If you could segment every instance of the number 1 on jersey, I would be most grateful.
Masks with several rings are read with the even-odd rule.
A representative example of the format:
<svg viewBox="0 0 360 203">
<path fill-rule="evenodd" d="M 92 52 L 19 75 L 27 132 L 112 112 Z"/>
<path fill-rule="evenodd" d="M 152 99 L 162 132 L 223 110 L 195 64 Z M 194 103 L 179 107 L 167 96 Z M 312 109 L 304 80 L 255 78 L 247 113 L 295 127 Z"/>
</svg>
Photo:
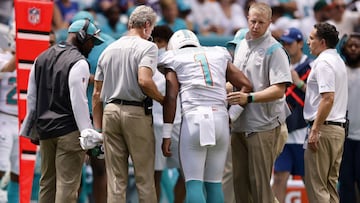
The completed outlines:
<svg viewBox="0 0 360 203">
<path fill-rule="evenodd" d="M 204 77 L 206 85 L 213 86 L 213 83 L 210 70 L 209 65 L 207 61 L 206 55 L 202 53 L 203 54 L 197 54 L 194 56 L 195 60 L 195 61 L 200 62 L 200 64 L 204 74 Z"/>
</svg>

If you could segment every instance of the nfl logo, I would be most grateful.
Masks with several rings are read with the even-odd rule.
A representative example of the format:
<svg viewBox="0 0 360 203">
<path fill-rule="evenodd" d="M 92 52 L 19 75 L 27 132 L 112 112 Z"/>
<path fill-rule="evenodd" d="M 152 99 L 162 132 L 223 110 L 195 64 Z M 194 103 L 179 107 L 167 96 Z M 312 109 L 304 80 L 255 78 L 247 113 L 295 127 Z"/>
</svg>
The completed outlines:
<svg viewBox="0 0 360 203">
<path fill-rule="evenodd" d="M 30 8 L 28 11 L 28 20 L 31 24 L 35 25 L 39 23 L 40 21 L 40 9 L 36 8 Z"/>
</svg>

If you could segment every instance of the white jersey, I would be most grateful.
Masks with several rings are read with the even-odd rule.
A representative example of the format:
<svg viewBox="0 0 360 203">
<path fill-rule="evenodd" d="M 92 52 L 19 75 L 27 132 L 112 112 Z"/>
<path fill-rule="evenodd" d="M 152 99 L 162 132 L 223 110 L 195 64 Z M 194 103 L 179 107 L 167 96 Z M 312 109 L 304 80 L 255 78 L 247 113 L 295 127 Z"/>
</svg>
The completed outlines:
<svg viewBox="0 0 360 203">
<path fill-rule="evenodd" d="M 179 50 L 171 50 L 164 53 L 160 59 L 160 64 L 163 64 L 176 72 L 178 80 L 180 84 L 180 96 L 182 107 L 182 111 L 185 112 L 195 106 L 227 106 L 226 95 L 226 74 L 227 64 L 231 61 L 231 57 L 227 50 L 223 47 L 215 47 L 195 47 L 183 48 Z"/>
<path fill-rule="evenodd" d="M 1 73 L 0 84 L 0 113 L 4 113 L 16 116 L 18 115 L 17 97 L 17 93 L 16 89 L 17 85 L 16 80 L 16 71 L 12 71 L 14 72 L 3 72 Z M 13 55 L 10 53 L 0 53 L 0 71 L 6 63 L 11 59 Z"/>
</svg>

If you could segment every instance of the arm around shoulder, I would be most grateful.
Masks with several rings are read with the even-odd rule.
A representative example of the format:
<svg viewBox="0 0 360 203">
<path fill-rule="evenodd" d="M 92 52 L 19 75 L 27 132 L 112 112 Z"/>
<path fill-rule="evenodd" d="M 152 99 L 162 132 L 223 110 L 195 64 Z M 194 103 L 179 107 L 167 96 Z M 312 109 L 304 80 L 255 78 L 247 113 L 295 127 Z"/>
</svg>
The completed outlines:
<svg viewBox="0 0 360 203">
<path fill-rule="evenodd" d="M 140 67 L 138 71 L 138 83 L 144 94 L 155 100 L 161 104 L 163 104 L 164 97 L 159 91 L 155 83 L 152 78 L 153 74 L 152 70 L 150 68 L 146 67 Z"/>
</svg>

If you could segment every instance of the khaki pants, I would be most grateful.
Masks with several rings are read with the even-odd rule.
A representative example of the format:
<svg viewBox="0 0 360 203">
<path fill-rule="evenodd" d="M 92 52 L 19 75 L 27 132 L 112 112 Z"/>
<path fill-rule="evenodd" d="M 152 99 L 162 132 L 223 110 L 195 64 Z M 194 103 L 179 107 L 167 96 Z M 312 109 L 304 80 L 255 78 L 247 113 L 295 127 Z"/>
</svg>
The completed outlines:
<svg viewBox="0 0 360 203">
<path fill-rule="evenodd" d="M 305 167 L 305 185 L 308 197 L 310 203 L 338 203 L 339 199 L 336 186 L 337 186 L 340 165 L 342 157 L 344 140 L 345 139 L 344 130 L 342 127 L 333 125 L 322 125 L 320 128 L 320 134 L 321 136 L 318 144 L 318 148 L 317 152 L 314 152 L 310 149 L 306 149 L 304 157 Z"/>
<path fill-rule="evenodd" d="M 235 198 L 237 203 L 262 203 L 277 202 L 272 192 L 270 181 L 274 162 L 276 158 L 282 150 L 287 138 L 287 131 L 286 124 L 283 124 L 271 130 L 262 132 L 252 133 L 249 137 L 245 137 L 245 133 L 232 133 L 231 138 L 232 157 L 234 184 Z"/>
<path fill-rule="evenodd" d="M 130 154 L 134 166 L 135 179 L 140 203 L 156 203 L 157 201 L 154 180 L 155 141 L 152 125 L 152 119 L 151 115 L 145 115 L 143 107 L 115 104 L 110 103 L 105 106 L 103 117 L 103 131 L 104 139 L 105 159 L 108 181 L 107 185 L 108 191 L 107 203 L 126 203 L 126 191 L 128 179 L 128 158 Z"/>
<path fill-rule="evenodd" d="M 80 186 L 82 167 L 84 162 L 85 152 L 80 145 L 78 130 L 63 136 L 44 140 L 40 140 L 41 166 L 40 191 L 39 198 L 39 203 L 77 203 L 78 195 L 78 191 Z"/>
<path fill-rule="evenodd" d="M 227 158 L 225 164 L 222 182 L 223 187 L 224 199 L 224 203 L 235 203 L 235 199 L 233 183 L 233 175 L 232 160 L 231 149 L 231 145 L 229 145 L 228 153 L 227 154 Z M 231 139 L 231 137 L 228 138 Z"/>
</svg>

